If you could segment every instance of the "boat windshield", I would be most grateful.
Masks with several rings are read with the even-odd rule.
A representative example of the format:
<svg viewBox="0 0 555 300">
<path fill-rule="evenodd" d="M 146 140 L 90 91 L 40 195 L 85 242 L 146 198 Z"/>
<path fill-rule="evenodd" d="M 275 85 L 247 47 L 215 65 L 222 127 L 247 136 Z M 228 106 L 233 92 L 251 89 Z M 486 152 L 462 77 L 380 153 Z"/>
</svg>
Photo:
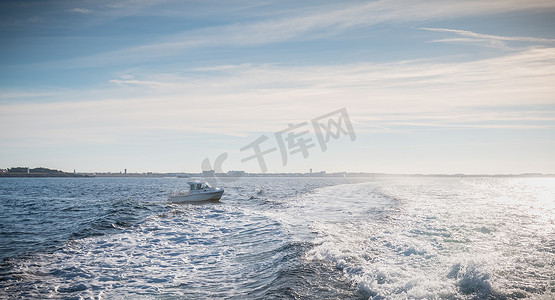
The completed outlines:
<svg viewBox="0 0 555 300">
<path fill-rule="evenodd" d="M 211 186 L 207 183 L 191 183 L 190 186 L 190 190 L 201 190 L 207 188 L 211 188 Z"/>
</svg>

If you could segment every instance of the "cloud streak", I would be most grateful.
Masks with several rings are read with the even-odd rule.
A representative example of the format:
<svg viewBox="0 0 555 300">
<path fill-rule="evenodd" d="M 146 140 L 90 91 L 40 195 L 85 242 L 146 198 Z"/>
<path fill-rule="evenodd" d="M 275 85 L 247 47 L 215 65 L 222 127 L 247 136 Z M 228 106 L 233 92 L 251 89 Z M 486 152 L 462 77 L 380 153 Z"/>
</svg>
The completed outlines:
<svg viewBox="0 0 555 300">
<path fill-rule="evenodd" d="M 71 8 L 73 9 L 68 9 L 65 11 L 72 13 L 89 14 L 93 12 L 92 10 L 83 8 Z"/>
<path fill-rule="evenodd" d="M 476 33 L 471 31 L 440 28 L 421 28 L 429 31 L 454 33 L 458 35 L 465 36 L 473 38 L 482 39 L 496 40 L 503 41 L 517 41 L 539 43 L 555 43 L 555 39 L 551 39 L 530 37 L 510 37 L 494 35 Z"/>
<path fill-rule="evenodd" d="M 3 140 L 72 141 L 87 143 L 105 143 L 136 137 L 156 139 L 162 137 L 211 134 L 241 137 L 258 132 L 273 132 L 279 130 L 288 123 L 297 123 L 342 107 L 347 107 L 353 121 L 359 124 L 357 130 L 373 131 L 376 127 L 393 128 L 424 127 L 447 128 L 552 128 L 555 124 L 555 89 L 551 83 L 555 81 L 555 48 L 541 48 L 489 59 L 455 63 L 440 63 L 421 61 L 410 61 L 378 64 L 368 63 L 295 67 L 263 65 L 216 66 L 204 69 L 200 74 L 181 75 L 142 73 L 133 74 L 135 79 L 112 79 L 113 87 L 104 91 L 76 92 L 58 96 L 56 103 L 13 103 L 0 105 L 0 118 L 3 128 L 13 128 L 0 136 Z M 543 107 L 546 111 L 531 110 L 530 107 Z M 115 97 L 121 89 L 126 89 L 122 96 Z M 494 108 L 497 113 L 483 113 Z"/>
<path fill-rule="evenodd" d="M 317 7 L 282 17 L 275 17 L 260 21 L 246 21 L 185 31 L 181 33 L 166 36 L 148 43 L 70 60 L 62 65 L 70 68 L 127 62 L 150 61 L 164 57 L 180 55 L 187 50 L 214 46 L 241 47 L 261 45 L 300 40 L 315 40 L 340 35 L 346 31 L 388 22 L 403 24 L 416 21 L 432 20 L 517 11 L 555 11 L 555 3 L 550 1 L 398 1 L 382 0 L 361 4 L 354 4 L 339 8 L 335 5 Z M 553 42 L 549 39 L 539 39 L 523 37 L 504 37 L 477 34 L 469 31 L 435 28 L 424 28 L 427 30 L 448 32 L 476 39 L 502 41 L 514 41 L 519 40 Z"/>
<path fill-rule="evenodd" d="M 452 29 L 440 28 L 421 28 L 421 29 L 434 32 L 450 33 L 464 37 L 462 38 L 451 38 L 435 40 L 434 42 L 461 43 L 478 43 L 485 44 L 491 47 L 498 48 L 507 48 L 507 42 L 515 42 L 532 43 L 537 45 L 546 44 L 548 45 L 555 44 L 555 39 L 529 37 L 507 36 L 503 36 L 477 33 L 472 31 Z"/>
</svg>

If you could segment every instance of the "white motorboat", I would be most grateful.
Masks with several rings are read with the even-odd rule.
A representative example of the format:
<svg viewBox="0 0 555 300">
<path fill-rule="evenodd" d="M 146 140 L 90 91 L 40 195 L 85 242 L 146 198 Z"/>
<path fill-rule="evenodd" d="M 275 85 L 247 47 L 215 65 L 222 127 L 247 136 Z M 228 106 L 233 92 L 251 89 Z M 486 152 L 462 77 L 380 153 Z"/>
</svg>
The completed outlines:
<svg viewBox="0 0 555 300">
<path fill-rule="evenodd" d="M 189 192 L 172 193 L 169 198 L 169 201 L 175 203 L 186 203 L 190 202 L 211 201 L 218 201 L 221 197 L 224 192 L 224 188 L 216 188 L 212 187 L 209 183 L 203 181 L 197 180 L 187 181 L 189 188 Z"/>
</svg>

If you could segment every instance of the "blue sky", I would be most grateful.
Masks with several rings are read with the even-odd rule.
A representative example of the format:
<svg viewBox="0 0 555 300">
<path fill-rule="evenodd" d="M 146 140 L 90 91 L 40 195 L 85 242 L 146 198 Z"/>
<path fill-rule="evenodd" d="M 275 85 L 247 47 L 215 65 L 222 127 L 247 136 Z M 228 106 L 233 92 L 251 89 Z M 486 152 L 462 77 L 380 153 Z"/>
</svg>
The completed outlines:
<svg viewBox="0 0 555 300">
<path fill-rule="evenodd" d="M 275 133 L 301 123 L 316 146 L 309 149 L 307 158 L 300 153 L 287 153 L 288 159 L 284 166 L 279 150 L 263 156 L 269 172 L 348 171 L 402 173 L 491 173 L 555 172 L 555 2 L 549 1 L 146 1 L 3 1 L 0 6 L 0 167 L 41 166 L 69 171 L 198 172 L 205 157 L 212 162 L 222 153 L 228 153 L 221 170 L 261 171 L 256 160 L 242 161 L 254 152 L 239 150 L 264 135 L 269 138 L 261 146 L 262 150 L 278 147 Z M 353 142 L 346 134 L 330 140 L 326 152 L 320 148 L 310 120 L 345 107 L 357 137 Z"/>
</svg>

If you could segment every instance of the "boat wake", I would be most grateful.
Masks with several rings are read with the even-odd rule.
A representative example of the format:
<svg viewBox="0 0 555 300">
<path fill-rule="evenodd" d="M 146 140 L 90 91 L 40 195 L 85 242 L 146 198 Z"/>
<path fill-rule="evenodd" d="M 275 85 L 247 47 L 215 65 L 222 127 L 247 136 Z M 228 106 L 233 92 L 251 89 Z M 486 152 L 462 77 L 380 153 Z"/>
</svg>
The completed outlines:
<svg viewBox="0 0 555 300">
<path fill-rule="evenodd" d="M 167 192 L 182 184 L 178 179 L 159 181 L 64 181 L 57 184 L 77 184 L 93 196 L 80 198 L 81 207 L 71 200 L 57 189 L 49 199 L 51 206 L 37 206 L 35 201 L 17 196 L 18 190 L 13 188 L 14 218 L 26 214 L 20 210 L 42 208 L 44 216 L 51 217 L 51 226 L 63 230 L 63 235 L 45 236 L 41 245 L 56 245 L 7 257 L 0 267 L 0 298 L 205 298 L 256 299 L 281 298 L 400 299 L 469 299 L 552 298 L 554 294 L 555 225 L 553 221 L 555 184 L 522 180 L 492 179 L 455 179 L 402 178 L 358 182 L 354 180 L 318 178 L 258 178 L 227 183 L 220 203 L 173 205 L 166 202 Z M 72 221 L 79 226 L 52 223 L 56 220 Z M 14 241 L 30 234 L 13 235 Z M 9 242 L 5 247 L 15 248 L 18 244 Z M 38 184 L 36 188 L 45 191 L 44 185 Z"/>
</svg>

